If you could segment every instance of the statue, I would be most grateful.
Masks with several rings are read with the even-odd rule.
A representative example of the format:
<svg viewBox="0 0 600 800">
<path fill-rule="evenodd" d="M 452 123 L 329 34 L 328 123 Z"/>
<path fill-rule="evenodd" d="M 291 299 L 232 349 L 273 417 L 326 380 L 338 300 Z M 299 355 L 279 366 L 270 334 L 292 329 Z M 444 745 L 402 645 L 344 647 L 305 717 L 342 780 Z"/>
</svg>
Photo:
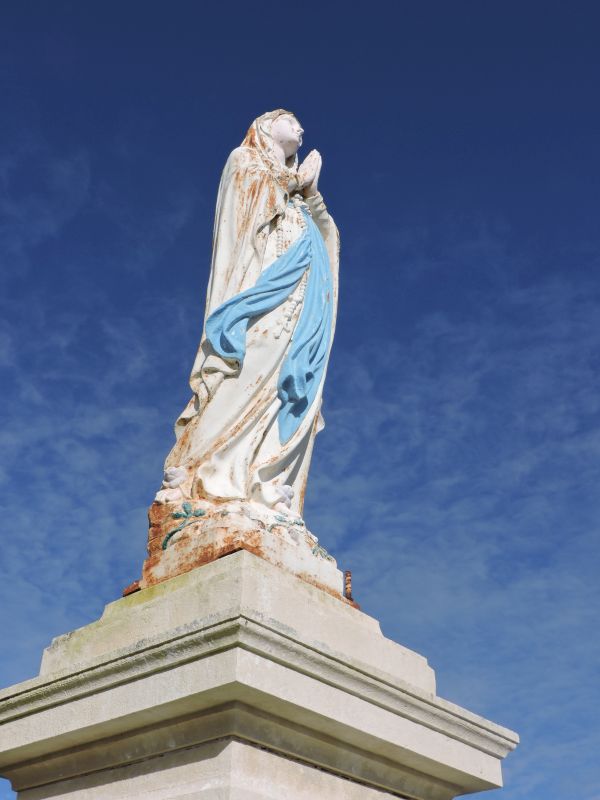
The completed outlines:
<svg viewBox="0 0 600 800">
<path fill-rule="evenodd" d="M 304 132 L 294 115 L 281 109 L 264 114 L 254 121 L 241 145 L 229 155 L 220 183 L 215 216 L 212 260 L 203 333 L 190 378 L 193 396 L 175 424 L 176 442 L 166 460 L 164 481 L 154 503 L 163 504 L 200 503 L 205 508 L 232 503 L 251 503 L 253 508 L 301 519 L 305 488 L 315 435 L 322 428 L 321 397 L 335 325 L 337 297 L 339 242 L 338 231 L 317 189 L 322 156 L 314 149 L 299 167 L 297 153 Z"/>
</svg>

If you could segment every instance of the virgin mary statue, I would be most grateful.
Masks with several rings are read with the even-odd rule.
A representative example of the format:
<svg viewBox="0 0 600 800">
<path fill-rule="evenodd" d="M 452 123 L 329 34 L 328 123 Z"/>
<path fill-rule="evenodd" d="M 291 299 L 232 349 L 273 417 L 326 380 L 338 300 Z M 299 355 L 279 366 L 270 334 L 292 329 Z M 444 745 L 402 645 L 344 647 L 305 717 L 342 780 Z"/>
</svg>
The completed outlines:
<svg viewBox="0 0 600 800">
<path fill-rule="evenodd" d="M 306 480 L 315 436 L 322 426 L 321 407 L 323 387 L 336 316 L 339 243 L 338 232 L 317 188 L 322 158 L 313 150 L 299 168 L 297 154 L 304 132 L 294 115 L 281 109 L 264 114 L 254 121 L 240 147 L 229 155 L 219 186 L 214 227 L 213 250 L 203 333 L 190 378 L 193 395 L 175 425 L 177 441 L 166 460 L 163 485 L 156 497 L 158 504 L 202 499 L 210 504 L 242 501 L 301 517 Z"/>
</svg>

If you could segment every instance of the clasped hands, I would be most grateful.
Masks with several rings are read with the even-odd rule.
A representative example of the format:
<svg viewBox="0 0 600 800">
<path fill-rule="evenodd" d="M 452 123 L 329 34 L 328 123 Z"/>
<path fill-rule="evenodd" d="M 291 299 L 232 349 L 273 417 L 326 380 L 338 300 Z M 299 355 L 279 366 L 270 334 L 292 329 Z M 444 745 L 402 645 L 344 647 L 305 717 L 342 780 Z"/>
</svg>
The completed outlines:
<svg viewBox="0 0 600 800">
<path fill-rule="evenodd" d="M 304 160 L 298 169 L 298 174 L 299 190 L 305 198 L 313 196 L 318 193 L 318 181 L 322 165 L 322 158 L 320 154 L 317 150 L 312 150 Z"/>
</svg>

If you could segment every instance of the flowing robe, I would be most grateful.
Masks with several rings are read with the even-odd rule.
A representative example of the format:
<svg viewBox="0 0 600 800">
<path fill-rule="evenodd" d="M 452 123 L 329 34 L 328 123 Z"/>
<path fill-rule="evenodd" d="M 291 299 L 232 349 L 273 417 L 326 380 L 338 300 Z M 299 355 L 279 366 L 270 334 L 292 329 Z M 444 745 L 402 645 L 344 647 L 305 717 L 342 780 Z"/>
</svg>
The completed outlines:
<svg viewBox="0 0 600 800">
<path fill-rule="evenodd" d="M 165 468 L 184 467 L 189 476 L 184 493 L 190 497 L 218 500 L 253 500 L 271 508 L 286 504 L 292 513 L 301 515 L 307 475 L 315 436 L 322 425 L 320 410 L 325 369 L 309 406 L 290 438 L 282 442 L 278 416 L 282 405 L 277 381 L 303 310 L 308 270 L 282 304 L 248 321 L 244 359 L 240 362 L 217 353 L 207 337 L 206 322 L 224 303 L 256 285 L 264 271 L 305 233 L 304 215 L 308 213 L 319 230 L 327 252 L 333 290 L 330 342 L 336 318 L 339 235 L 319 193 L 303 201 L 297 194 L 290 203 L 286 174 L 278 175 L 250 146 L 241 146 L 230 155 L 220 183 L 215 220 L 211 273 L 208 288 L 204 332 L 189 382 L 194 395 L 176 424 L 177 442 L 167 458 Z"/>
</svg>

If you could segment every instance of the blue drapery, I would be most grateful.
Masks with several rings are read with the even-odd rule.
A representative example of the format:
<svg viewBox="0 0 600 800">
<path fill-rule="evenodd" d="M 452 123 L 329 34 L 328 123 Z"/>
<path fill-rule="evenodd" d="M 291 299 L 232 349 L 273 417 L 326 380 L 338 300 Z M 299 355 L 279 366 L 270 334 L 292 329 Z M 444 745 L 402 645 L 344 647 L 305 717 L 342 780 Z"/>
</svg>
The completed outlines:
<svg viewBox="0 0 600 800">
<path fill-rule="evenodd" d="M 206 337 L 217 354 L 224 358 L 237 360 L 241 366 L 245 357 L 247 328 L 251 320 L 281 305 L 290 295 L 308 268 L 308 275 L 300 317 L 292 334 L 292 338 L 279 374 L 277 392 L 282 404 L 278 415 L 280 443 L 285 444 L 299 427 L 317 392 L 326 366 L 331 337 L 333 306 L 333 286 L 328 256 L 322 236 L 308 212 L 303 209 L 306 227 L 296 242 L 263 272 L 254 286 L 227 300 L 210 315 L 206 322 Z"/>
</svg>

